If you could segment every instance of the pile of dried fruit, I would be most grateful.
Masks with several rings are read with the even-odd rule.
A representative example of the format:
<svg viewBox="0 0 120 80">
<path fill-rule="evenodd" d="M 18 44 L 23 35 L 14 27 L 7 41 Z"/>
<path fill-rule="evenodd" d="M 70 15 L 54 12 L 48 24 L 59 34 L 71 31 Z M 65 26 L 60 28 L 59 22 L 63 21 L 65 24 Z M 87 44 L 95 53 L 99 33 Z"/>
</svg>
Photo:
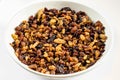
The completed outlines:
<svg viewBox="0 0 120 80">
<path fill-rule="evenodd" d="M 85 12 L 80 11 L 76 12 L 77 11 L 72 10 L 68 7 L 65 7 L 60 10 L 54 9 L 49 9 L 45 8 L 38 11 L 35 16 L 30 16 L 29 20 L 27 21 L 23 21 L 20 25 L 15 28 L 15 32 L 12 36 L 14 40 L 11 44 L 15 51 L 15 53 L 19 60 L 23 63 L 27 65 L 32 69 L 46 74 L 67 74 L 77 72 L 86 69 L 95 63 L 102 55 L 105 49 L 105 42 L 107 38 L 105 34 L 105 28 L 99 20 L 95 23 L 87 16 Z"/>
</svg>

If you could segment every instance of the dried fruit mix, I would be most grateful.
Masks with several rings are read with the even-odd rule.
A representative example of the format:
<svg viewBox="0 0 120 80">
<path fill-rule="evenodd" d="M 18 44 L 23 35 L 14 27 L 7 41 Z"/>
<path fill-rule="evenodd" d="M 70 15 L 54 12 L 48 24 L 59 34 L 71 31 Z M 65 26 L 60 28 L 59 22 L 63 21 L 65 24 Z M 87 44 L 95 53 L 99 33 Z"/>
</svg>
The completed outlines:
<svg viewBox="0 0 120 80">
<path fill-rule="evenodd" d="M 54 8 L 52 9 L 46 9 L 48 8 L 40 9 L 34 16 L 30 16 L 29 19 L 24 21 L 19 25 L 15 28 L 15 33 L 12 34 L 12 37 L 14 40 L 11 44 L 15 51 L 15 53 L 19 60 L 23 63 L 27 65 L 32 69 L 39 72 L 47 74 L 67 74 L 76 72 L 84 70 L 93 65 L 102 55 L 102 54 L 105 50 L 105 42 L 107 38 L 105 34 L 105 28 L 102 23 L 98 21 L 94 23 L 88 16 L 85 12 L 81 11 L 76 12 L 76 11 L 68 7 L 65 7 L 59 10 Z"/>
</svg>

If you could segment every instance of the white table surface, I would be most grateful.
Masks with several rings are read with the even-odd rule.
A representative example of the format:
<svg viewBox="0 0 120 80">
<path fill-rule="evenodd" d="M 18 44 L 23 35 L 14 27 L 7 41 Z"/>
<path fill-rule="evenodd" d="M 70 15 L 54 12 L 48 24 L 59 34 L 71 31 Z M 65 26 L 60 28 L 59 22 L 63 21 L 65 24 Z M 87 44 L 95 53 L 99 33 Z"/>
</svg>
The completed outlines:
<svg viewBox="0 0 120 80">
<path fill-rule="evenodd" d="M 72 79 L 68 79 L 67 80 L 73 80 L 73 79 L 78 80 L 120 80 L 120 0 L 77 0 L 75 1 L 81 3 L 86 4 L 94 8 L 99 8 L 98 10 L 102 11 L 107 14 L 106 17 L 108 19 L 109 19 L 110 24 L 112 27 L 114 34 L 113 39 L 114 37 L 114 42 L 112 50 L 107 55 L 104 60 L 102 64 L 93 70 L 89 72 L 79 76 Z M 44 79 L 37 75 L 31 73 L 27 71 L 20 66 L 16 63 L 15 62 L 10 56 L 4 44 L 4 36 L 5 30 L 8 26 L 7 25 L 10 19 L 16 12 L 20 8 L 26 5 L 27 4 L 31 3 L 35 1 L 41 1 L 39 0 L 2 0 L 2 1 L 0 0 L 0 80 L 46 80 L 48 79 Z M 67 79 L 63 79 L 65 80 Z"/>
</svg>

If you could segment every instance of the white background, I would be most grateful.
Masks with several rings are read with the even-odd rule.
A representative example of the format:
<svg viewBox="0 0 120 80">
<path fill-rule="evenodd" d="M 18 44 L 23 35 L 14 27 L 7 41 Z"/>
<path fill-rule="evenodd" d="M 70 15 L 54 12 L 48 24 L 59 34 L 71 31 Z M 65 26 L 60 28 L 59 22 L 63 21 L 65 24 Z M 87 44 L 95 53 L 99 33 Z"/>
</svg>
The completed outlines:
<svg viewBox="0 0 120 80">
<path fill-rule="evenodd" d="M 102 64 L 93 70 L 89 72 L 79 76 L 72 79 L 68 79 L 66 80 L 73 80 L 73 79 L 78 80 L 120 80 L 120 0 L 78 0 L 74 1 L 77 2 L 89 5 L 90 6 L 93 8 L 99 8 L 97 9 L 108 15 L 104 16 L 109 20 L 109 24 L 110 24 L 114 33 L 113 39 L 114 39 L 112 50 L 107 54 Z M 4 44 L 4 35 L 5 31 L 8 26 L 7 25 L 11 17 L 21 8 L 26 5 L 35 1 L 41 1 L 39 0 L 2 0 L 2 1 L 0 0 L 0 80 L 46 80 L 48 79 L 44 79 L 37 75 L 31 73 L 27 71 L 20 66 L 16 63 L 15 62 L 10 56 Z"/>
</svg>

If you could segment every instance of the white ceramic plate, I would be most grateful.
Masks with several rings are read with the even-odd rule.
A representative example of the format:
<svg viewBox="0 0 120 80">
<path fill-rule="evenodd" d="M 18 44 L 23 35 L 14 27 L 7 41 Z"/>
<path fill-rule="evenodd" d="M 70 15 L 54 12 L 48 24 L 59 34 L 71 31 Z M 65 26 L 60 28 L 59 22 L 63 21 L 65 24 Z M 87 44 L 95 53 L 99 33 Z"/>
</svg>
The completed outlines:
<svg viewBox="0 0 120 80">
<path fill-rule="evenodd" d="M 109 26 L 102 15 L 93 9 L 90 8 L 82 4 L 77 3 L 69 1 L 42 1 L 44 2 L 40 2 L 34 3 L 25 7 L 16 13 L 10 21 L 8 25 L 9 26 L 6 32 L 6 33 L 5 37 L 6 35 L 5 41 L 7 48 L 13 59 L 21 66 L 27 70 L 34 73 L 39 75 L 42 76 L 53 78 L 59 78 L 70 77 L 76 75 L 80 75 L 86 72 L 87 72 L 93 68 L 100 63 L 102 63 L 102 60 L 101 60 L 104 56 L 110 49 L 112 42 L 112 34 L 110 26 Z M 55 8 L 59 9 L 63 7 L 67 7 L 65 6 L 69 7 L 74 10 L 79 11 L 81 10 L 82 11 L 86 12 L 91 19 L 95 22 L 95 21 L 100 20 L 103 24 L 105 27 L 106 34 L 108 38 L 106 43 L 105 52 L 104 51 L 103 55 L 94 65 L 87 69 L 82 71 L 70 74 L 60 75 L 54 75 L 44 74 L 33 70 L 28 68 L 29 67 L 19 61 L 15 54 L 14 55 L 14 51 L 13 48 L 8 44 L 14 41 L 13 40 L 11 36 L 11 34 L 15 32 L 14 29 L 15 27 L 21 23 L 21 21 L 26 20 L 27 20 L 29 16 L 33 15 L 40 9 L 45 7 L 50 8 Z"/>
</svg>

